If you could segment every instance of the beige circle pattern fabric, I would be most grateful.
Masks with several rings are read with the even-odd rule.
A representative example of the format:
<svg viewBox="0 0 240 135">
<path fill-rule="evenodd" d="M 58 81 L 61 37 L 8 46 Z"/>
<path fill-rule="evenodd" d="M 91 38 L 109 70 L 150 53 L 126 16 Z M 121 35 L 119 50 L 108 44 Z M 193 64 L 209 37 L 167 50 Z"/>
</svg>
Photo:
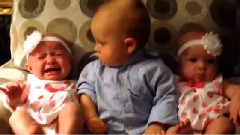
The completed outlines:
<svg viewBox="0 0 240 135">
<path fill-rule="evenodd" d="M 227 65 L 236 64 L 236 60 L 239 62 L 240 53 L 238 37 L 239 39 L 240 19 L 240 4 L 239 0 L 142 0 L 146 6 L 151 17 L 152 25 L 151 35 L 147 47 L 162 53 L 170 54 L 172 56 L 176 56 L 176 46 L 178 37 L 185 32 L 192 30 L 206 30 L 221 33 L 221 36 L 227 45 L 224 45 L 226 60 Z M 91 34 L 90 26 L 92 17 L 97 7 L 108 0 L 13 0 L 13 6 L 12 23 L 10 32 L 11 38 L 11 55 L 14 63 L 17 67 L 24 68 L 25 57 L 22 48 L 23 43 L 27 35 L 29 35 L 32 31 L 37 30 L 44 32 L 51 32 L 58 33 L 75 44 L 74 46 L 74 50 L 77 62 L 84 53 L 94 50 L 94 40 Z M 234 72 L 239 72 L 239 65 L 235 70 Z"/>
</svg>

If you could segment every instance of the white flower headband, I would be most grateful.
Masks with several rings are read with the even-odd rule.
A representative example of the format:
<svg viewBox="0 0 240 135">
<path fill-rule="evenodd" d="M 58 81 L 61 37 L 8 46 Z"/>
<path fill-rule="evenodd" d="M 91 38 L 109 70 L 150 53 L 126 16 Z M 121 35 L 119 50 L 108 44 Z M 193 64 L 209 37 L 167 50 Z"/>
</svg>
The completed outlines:
<svg viewBox="0 0 240 135">
<path fill-rule="evenodd" d="M 33 50 L 34 50 L 39 43 L 39 42 L 44 41 L 55 41 L 59 42 L 65 47 L 67 51 L 71 54 L 71 50 L 66 42 L 58 37 L 54 36 L 50 36 L 42 37 L 42 33 L 41 33 L 38 31 L 34 31 L 33 33 L 28 36 L 24 43 L 24 51 L 26 54 L 27 60 L 29 55 Z"/>
<path fill-rule="evenodd" d="M 222 51 L 222 45 L 220 39 L 218 38 L 218 34 L 213 34 L 213 32 L 209 32 L 211 33 L 206 33 L 201 39 L 191 40 L 187 42 L 178 50 L 178 54 L 176 55 L 180 56 L 183 52 L 186 49 L 191 46 L 198 45 L 203 45 L 204 49 L 208 52 L 206 53 L 213 55 L 215 57 L 220 55 Z"/>
</svg>

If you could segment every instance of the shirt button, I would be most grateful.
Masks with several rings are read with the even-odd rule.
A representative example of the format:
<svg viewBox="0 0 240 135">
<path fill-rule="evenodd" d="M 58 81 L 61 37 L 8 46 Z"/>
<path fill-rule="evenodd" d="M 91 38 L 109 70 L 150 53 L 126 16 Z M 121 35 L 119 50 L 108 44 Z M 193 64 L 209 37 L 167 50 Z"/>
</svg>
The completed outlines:
<svg viewBox="0 0 240 135">
<path fill-rule="evenodd" d="M 128 126 L 128 130 L 133 130 L 133 126 Z"/>
<path fill-rule="evenodd" d="M 138 73 L 141 73 L 142 72 L 142 68 L 139 68 Z"/>
<path fill-rule="evenodd" d="M 126 91 L 125 88 L 121 88 L 121 92 L 125 92 Z"/>
<path fill-rule="evenodd" d="M 131 112 L 129 108 L 125 108 L 125 113 L 130 113 Z"/>
</svg>

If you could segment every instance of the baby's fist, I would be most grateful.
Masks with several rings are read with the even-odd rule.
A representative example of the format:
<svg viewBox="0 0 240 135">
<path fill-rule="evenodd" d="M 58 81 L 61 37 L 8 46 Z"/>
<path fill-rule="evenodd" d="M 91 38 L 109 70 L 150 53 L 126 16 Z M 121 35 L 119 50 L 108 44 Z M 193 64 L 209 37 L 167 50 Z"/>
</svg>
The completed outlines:
<svg viewBox="0 0 240 135">
<path fill-rule="evenodd" d="M 97 118 L 92 118 L 88 120 L 87 124 L 88 130 L 91 132 L 89 133 L 98 134 L 102 134 L 107 133 L 107 127 L 106 125 L 101 119 Z"/>
</svg>

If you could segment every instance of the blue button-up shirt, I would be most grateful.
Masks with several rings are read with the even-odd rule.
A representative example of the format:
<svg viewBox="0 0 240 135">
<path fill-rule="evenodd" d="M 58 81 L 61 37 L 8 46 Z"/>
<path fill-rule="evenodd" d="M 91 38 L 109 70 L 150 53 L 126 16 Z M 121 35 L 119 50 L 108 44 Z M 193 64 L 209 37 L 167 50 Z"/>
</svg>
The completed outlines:
<svg viewBox="0 0 240 135">
<path fill-rule="evenodd" d="M 104 65 L 98 60 L 93 61 L 86 66 L 81 73 L 78 83 L 78 95 L 84 93 L 90 96 L 92 100 L 96 105 L 98 116 L 108 125 L 108 133 L 127 133 L 135 134 L 144 132 L 150 123 L 156 122 L 173 125 L 179 123 L 177 110 L 179 93 L 178 93 L 174 76 L 170 70 L 162 61 L 159 57 L 154 56 L 148 53 L 144 50 L 141 50 L 133 56 L 127 64 L 120 67 L 109 67 Z"/>
</svg>

